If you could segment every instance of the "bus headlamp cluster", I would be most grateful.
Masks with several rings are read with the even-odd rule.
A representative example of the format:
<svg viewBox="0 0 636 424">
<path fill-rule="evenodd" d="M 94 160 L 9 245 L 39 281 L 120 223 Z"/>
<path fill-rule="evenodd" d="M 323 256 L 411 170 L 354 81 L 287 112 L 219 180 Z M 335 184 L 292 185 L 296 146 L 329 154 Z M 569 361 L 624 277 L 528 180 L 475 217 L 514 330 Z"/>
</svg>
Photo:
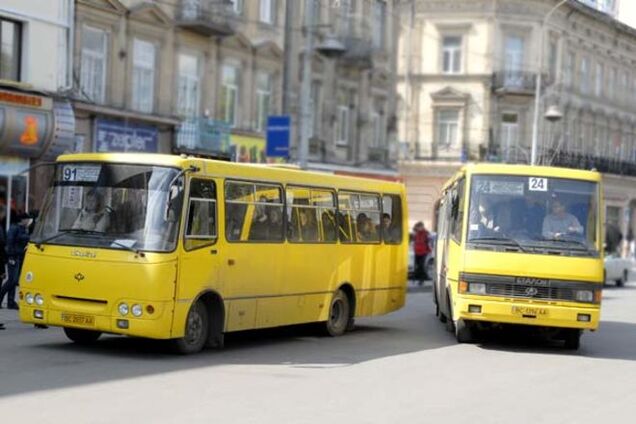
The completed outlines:
<svg viewBox="0 0 636 424">
<path fill-rule="evenodd" d="M 134 304 L 131 306 L 124 302 L 123 302 L 118 305 L 118 311 L 120 315 L 125 316 L 129 314 L 129 313 L 133 315 L 135 317 L 141 317 L 143 314 L 143 306 L 139 304 Z"/>
<path fill-rule="evenodd" d="M 594 300 L 594 291 L 592 290 L 576 290 L 575 293 L 575 297 L 576 301 L 583 302 L 593 302 Z"/>
<path fill-rule="evenodd" d="M 34 295 L 31 293 L 26 293 L 25 298 L 24 296 L 25 301 L 28 305 L 32 305 L 35 304 L 41 307 L 44 303 L 44 298 L 41 294 L 37 293 Z"/>
<path fill-rule="evenodd" d="M 485 283 L 469 283 L 468 286 L 468 293 L 485 295 L 487 292 Z"/>
</svg>

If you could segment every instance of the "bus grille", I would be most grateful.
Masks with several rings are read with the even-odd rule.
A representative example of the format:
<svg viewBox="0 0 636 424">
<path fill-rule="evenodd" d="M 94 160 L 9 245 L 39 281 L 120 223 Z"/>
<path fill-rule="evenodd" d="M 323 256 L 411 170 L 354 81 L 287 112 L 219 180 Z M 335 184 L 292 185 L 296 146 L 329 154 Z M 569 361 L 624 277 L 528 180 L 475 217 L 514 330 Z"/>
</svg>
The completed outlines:
<svg viewBox="0 0 636 424">
<path fill-rule="evenodd" d="M 576 301 L 574 290 L 570 288 L 548 287 L 537 287 L 526 285 L 499 283 L 488 283 L 486 286 L 487 294 L 496 296 L 542 300 L 551 301 Z"/>
</svg>

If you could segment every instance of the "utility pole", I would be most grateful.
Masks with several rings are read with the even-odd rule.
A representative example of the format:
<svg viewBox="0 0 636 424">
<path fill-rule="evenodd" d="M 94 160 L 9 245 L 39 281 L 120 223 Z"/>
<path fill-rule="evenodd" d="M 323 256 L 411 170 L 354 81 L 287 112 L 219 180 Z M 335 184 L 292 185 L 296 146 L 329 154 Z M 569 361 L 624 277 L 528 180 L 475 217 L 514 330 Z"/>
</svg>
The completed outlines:
<svg viewBox="0 0 636 424">
<path fill-rule="evenodd" d="M 311 102 L 310 96 L 312 75 L 311 68 L 311 62 L 313 51 L 313 0 L 305 0 L 304 14 L 305 14 L 304 26 L 305 46 L 303 55 L 302 72 L 302 82 L 300 96 L 299 132 L 298 156 L 300 169 L 307 169 L 308 156 L 309 150 L 309 133 L 311 112 L 310 114 Z"/>
<path fill-rule="evenodd" d="M 293 60 L 293 50 L 292 46 L 293 34 L 293 16 L 295 0 L 286 0 L 285 5 L 285 16 L 284 39 L 284 56 L 283 79 L 282 88 L 283 92 L 282 101 L 282 110 L 284 115 L 290 114 L 291 92 L 291 79 Z"/>
</svg>

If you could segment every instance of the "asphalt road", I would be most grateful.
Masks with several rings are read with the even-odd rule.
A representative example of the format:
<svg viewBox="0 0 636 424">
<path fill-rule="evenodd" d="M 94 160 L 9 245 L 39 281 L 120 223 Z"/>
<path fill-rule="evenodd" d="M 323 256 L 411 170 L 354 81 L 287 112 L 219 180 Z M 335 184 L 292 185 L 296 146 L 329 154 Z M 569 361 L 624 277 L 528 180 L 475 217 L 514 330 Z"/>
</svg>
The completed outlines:
<svg viewBox="0 0 636 424">
<path fill-rule="evenodd" d="M 162 343 L 108 336 L 92 347 L 79 347 L 68 342 L 60 329 L 39 330 L 18 323 L 12 311 L 1 310 L 0 319 L 7 322 L 7 330 L 0 332 L 0 417 L 7 422 L 68 423 L 166 422 L 273 423 L 546 423 L 594 423 L 633 422 L 636 415 L 636 282 L 621 289 L 610 287 L 605 291 L 601 331 L 583 335 L 581 351 L 572 353 L 549 341 L 506 334 L 492 335 L 475 345 L 457 345 L 452 337 L 434 317 L 430 293 L 422 290 L 409 294 L 407 307 L 392 315 L 359 321 L 356 331 L 338 339 L 319 337 L 311 327 L 239 334 L 228 337 L 226 349 L 188 357 L 172 356 Z"/>
</svg>

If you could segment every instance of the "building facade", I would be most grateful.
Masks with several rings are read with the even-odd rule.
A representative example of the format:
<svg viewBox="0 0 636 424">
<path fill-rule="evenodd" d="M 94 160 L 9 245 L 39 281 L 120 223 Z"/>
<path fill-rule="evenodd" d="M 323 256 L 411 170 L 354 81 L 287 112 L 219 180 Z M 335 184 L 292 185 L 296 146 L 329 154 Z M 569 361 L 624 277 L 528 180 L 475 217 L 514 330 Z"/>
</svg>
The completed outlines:
<svg viewBox="0 0 636 424">
<path fill-rule="evenodd" d="M 245 162 L 264 162 L 274 160 L 265 155 L 267 116 L 287 114 L 292 118 L 290 161 L 298 160 L 297 152 L 300 87 L 303 75 L 300 65 L 304 51 L 304 29 L 298 24 L 304 17 L 303 2 L 276 0 L 155 0 L 77 0 L 74 82 L 74 105 L 77 118 L 78 148 L 87 151 L 140 151 L 166 153 L 175 152 L 226 157 Z M 363 166 L 383 171 L 391 162 L 389 147 L 391 134 L 395 135 L 395 59 L 391 59 L 393 27 L 387 18 L 393 11 L 391 1 L 366 0 L 336 2 L 316 1 L 312 10 L 316 24 L 311 26 L 319 41 L 334 34 L 347 48 L 341 58 L 329 59 L 313 51 L 310 161 L 355 170 Z"/>
<path fill-rule="evenodd" d="M 62 152 L 72 150 L 74 141 L 74 120 L 71 105 L 66 99 L 66 92 L 72 87 L 71 70 L 72 57 L 69 53 L 69 47 L 72 43 L 74 0 L 4 0 L 0 4 L 0 204 L 7 207 L 9 217 L 0 224 L 9 226 L 10 217 L 33 208 L 39 196 L 36 189 L 40 185 L 38 172 L 24 172 L 39 161 L 52 159 Z"/>
<path fill-rule="evenodd" d="M 605 196 L 607 207 L 607 220 L 618 225 L 624 233 L 635 226 L 636 184 L 636 75 L 633 71 L 636 60 L 636 30 L 622 24 L 607 15 L 573 0 L 556 9 L 546 25 L 542 24 L 549 11 L 560 2 L 553 0 L 450 0 L 446 1 L 416 0 L 401 11 L 413 17 L 413 27 L 400 33 L 399 68 L 401 171 L 408 188 L 411 217 L 431 222 L 433 203 L 441 188 L 441 181 L 451 175 L 466 161 L 486 161 L 516 163 L 530 163 L 537 72 L 541 69 L 544 82 L 541 86 L 538 159 L 541 164 L 582 168 L 595 168 L 605 173 Z M 550 122 L 543 118 L 548 107 L 556 107 L 563 116 L 558 122 Z"/>
</svg>

